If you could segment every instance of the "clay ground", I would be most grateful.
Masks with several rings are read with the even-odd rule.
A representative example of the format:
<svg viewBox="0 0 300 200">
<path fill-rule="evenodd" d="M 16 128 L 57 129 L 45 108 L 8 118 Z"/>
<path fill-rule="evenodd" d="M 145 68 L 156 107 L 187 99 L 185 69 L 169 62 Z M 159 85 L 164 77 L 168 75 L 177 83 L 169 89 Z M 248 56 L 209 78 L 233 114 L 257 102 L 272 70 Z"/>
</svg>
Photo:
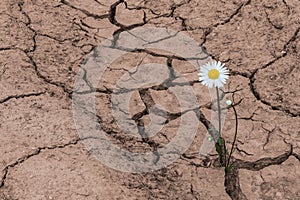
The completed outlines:
<svg viewBox="0 0 300 200">
<path fill-rule="evenodd" d="M 206 200 L 212 199 L 289 200 L 300 200 L 300 39 L 300 0 L 231 0 L 227 1 L 187 0 L 170 0 L 148 1 L 130 0 L 126 2 L 113 0 L 3 0 L 0 3 L 0 83 L 0 170 L 0 199 L 40 200 L 49 199 L 197 199 Z M 184 33 L 195 40 L 213 58 L 224 62 L 231 72 L 230 78 L 225 87 L 226 98 L 231 98 L 234 92 L 239 121 L 239 135 L 233 156 L 238 161 L 231 181 L 224 186 L 224 169 L 214 164 L 216 153 L 212 152 L 208 158 L 200 158 L 198 152 L 207 131 L 203 121 L 204 117 L 209 118 L 210 111 L 208 90 L 197 81 L 197 71 L 183 60 L 163 52 L 147 51 L 138 51 L 130 53 L 115 63 L 115 67 L 108 68 L 99 84 L 95 86 L 88 84 L 86 90 L 82 95 L 92 93 L 96 95 L 97 115 L 100 125 L 113 142 L 123 148 L 135 152 L 151 151 L 168 143 L 179 125 L 180 118 L 187 114 L 178 112 L 178 104 L 166 88 L 153 86 L 136 91 L 131 99 L 130 113 L 138 124 L 149 121 L 147 109 L 155 104 L 163 105 L 169 117 L 165 128 L 148 140 L 129 137 L 123 134 L 112 118 L 110 111 L 111 93 L 120 77 L 134 66 L 140 63 L 155 62 L 164 64 L 184 75 L 195 91 L 201 113 L 197 134 L 191 147 L 173 163 L 157 171 L 140 174 L 128 173 L 109 168 L 93 156 L 83 144 L 77 133 L 72 113 L 72 94 L 76 92 L 73 87 L 77 73 L 83 70 L 82 65 L 94 48 L 107 38 L 114 36 L 116 40 L 128 31 L 143 27 L 154 27 L 169 28 Z M 233 139 L 234 129 L 234 117 L 232 109 L 228 109 L 223 133 L 229 147 Z M 231 197 L 226 192 L 225 187 L 233 187 Z"/>
</svg>

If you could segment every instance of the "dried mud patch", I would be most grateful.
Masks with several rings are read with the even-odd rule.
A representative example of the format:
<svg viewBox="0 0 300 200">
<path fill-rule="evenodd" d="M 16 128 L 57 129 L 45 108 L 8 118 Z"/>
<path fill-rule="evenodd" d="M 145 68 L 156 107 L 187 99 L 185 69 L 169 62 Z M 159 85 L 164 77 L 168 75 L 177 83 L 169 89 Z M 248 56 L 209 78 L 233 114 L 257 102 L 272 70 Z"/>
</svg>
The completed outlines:
<svg viewBox="0 0 300 200">
<path fill-rule="evenodd" d="M 165 0 L 161 1 L 85 0 L 57 0 L 53 1 L 39 0 L 5 0 L 0 2 L 0 145 L 0 199 L 192 199 L 299 199 L 300 157 L 299 68 L 300 5 L 298 0 L 269 1 L 265 0 L 221 1 Z M 110 142 L 120 148 L 134 153 L 153 152 L 156 162 L 160 159 L 157 149 L 162 148 L 175 138 L 183 118 L 188 119 L 187 134 L 194 125 L 196 134 L 188 149 L 173 163 L 158 170 L 145 173 L 126 173 L 109 168 L 93 156 L 93 150 L 83 145 L 96 138 L 79 138 L 73 116 L 72 100 L 77 96 L 95 96 L 95 112 L 93 116 L 97 119 L 97 126 Z M 231 99 L 234 95 L 239 122 L 237 142 L 233 156 L 235 161 L 234 169 L 225 176 L 223 167 L 219 167 L 216 151 L 212 150 L 205 156 L 199 156 L 200 147 L 206 140 L 212 114 L 216 109 L 211 99 L 208 89 L 198 82 L 198 67 L 211 59 L 221 60 L 230 70 L 231 76 L 225 88 L 224 99 Z M 96 76 L 84 67 L 91 57 L 101 56 L 96 47 L 108 39 L 112 46 L 122 46 L 134 29 L 151 27 L 172 29 L 193 38 L 201 57 L 195 65 L 172 52 L 153 49 L 123 49 L 124 55 L 108 65 L 96 83 L 91 80 Z M 235 127 L 234 113 L 228 109 L 222 133 L 229 147 L 232 141 Z M 153 63 L 166 68 L 155 71 Z M 193 97 L 197 106 L 187 104 Z M 82 85 L 74 85 L 76 79 L 82 80 Z M 189 87 L 193 93 L 185 93 Z M 128 121 L 117 121 L 122 117 Z M 165 38 L 154 42 L 164 42 Z M 135 37 L 139 40 L 148 39 Z"/>
</svg>

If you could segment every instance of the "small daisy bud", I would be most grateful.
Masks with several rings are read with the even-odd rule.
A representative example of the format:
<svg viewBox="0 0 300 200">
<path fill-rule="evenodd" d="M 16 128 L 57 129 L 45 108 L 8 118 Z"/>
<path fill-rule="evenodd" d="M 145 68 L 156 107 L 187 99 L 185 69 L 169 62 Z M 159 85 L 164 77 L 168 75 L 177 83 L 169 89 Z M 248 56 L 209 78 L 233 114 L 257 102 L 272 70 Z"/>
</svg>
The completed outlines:
<svg viewBox="0 0 300 200">
<path fill-rule="evenodd" d="M 226 100 L 226 104 L 229 106 L 232 105 L 232 101 L 230 100 Z"/>
</svg>

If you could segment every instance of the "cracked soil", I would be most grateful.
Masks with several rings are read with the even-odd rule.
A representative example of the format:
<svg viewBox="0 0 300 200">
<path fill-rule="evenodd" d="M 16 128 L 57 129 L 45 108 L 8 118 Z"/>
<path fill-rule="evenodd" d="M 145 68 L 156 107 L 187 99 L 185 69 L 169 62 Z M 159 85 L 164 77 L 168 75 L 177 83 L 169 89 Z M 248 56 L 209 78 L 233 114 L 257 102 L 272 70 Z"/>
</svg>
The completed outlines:
<svg viewBox="0 0 300 200">
<path fill-rule="evenodd" d="M 300 200 L 300 33 L 300 0 L 231 0 L 227 1 L 185 0 L 118 0 L 1 0 L 0 5 L 0 135 L 0 200 L 87 199 L 194 199 L 213 200 L 217 199 L 282 200 Z M 211 105 L 208 90 L 197 81 L 197 70 L 179 56 L 151 49 L 139 49 L 129 52 L 106 69 L 97 85 L 90 84 L 87 71 L 82 67 L 88 57 L 102 41 L 112 37 L 112 45 L 117 45 L 124 34 L 141 27 L 156 27 L 171 29 L 192 37 L 209 57 L 224 62 L 232 74 L 225 88 L 227 99 L 234 93 L 239 122 L 238 137 L 234 153 L 235 168 L 225 176 L 224 169 L 218 166 L 215 151 L 211 152 L 206 158 L 199 157 L 199 149 L 209 126 Z M 112 143 L 131 152 L 155 152 L 174 138 L 182 117 L 196 117 L 197 133 L 189 149 L 170 165 L 156 171 L 139 174 L 123 172 L 109 168 L 92 156 L 77 133 L 72 110 L 72 97 L 74 93 L 81 95 L 95 94 L 96 115 L 99 124 Z M 149 63 L 165 64 L 166 70 L 160 73 L 167 83 L 172 83 L 174 87 L 183 87 L 187 84 L 191 85 L 197 97 L 198 107 L 182 112 L 179 103 L 162 83 L 153 83 L 133 91 L 129 104 L 129 113 L 134 123 L 142 127 L 156 120 L 165 125 L 157 134 L 150 137 L 132 137 L 123 132 L 115 121 L 111 112 L 112 92 L 124 74 L 135 77 L 134 67 Z M 223 136 L 229 148 L 232 141 L 235 127 L 234 113 L 229 108 L 223 130 Z M 79 90 L 73 88 L 78 73 L 82 73 L 86 85 Z M 161 115 L 155 119 L 149 114 L 153 106 Z M 174 70 L 184 76 L 185 82 L 177 82 Z"/>
</svg>

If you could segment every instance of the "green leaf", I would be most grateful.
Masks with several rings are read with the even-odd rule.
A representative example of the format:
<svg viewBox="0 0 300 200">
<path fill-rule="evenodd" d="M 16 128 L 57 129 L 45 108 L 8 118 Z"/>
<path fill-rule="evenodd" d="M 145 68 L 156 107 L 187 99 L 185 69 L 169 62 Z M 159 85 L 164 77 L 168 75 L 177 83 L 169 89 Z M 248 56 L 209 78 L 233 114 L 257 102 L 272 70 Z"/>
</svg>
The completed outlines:
<svg viewBox="0 0 300 200">
<path fill-rule="evenodd" d="M 222 158 L 222 155 L 221 146 L 217 145 L 216 146 L 216 150 L 220 158 L 221 156 Z"/>
<path fill-rule="evenodd" d="M 226 173 L 230 172 L 234 166 L 234 163 L 232 163 L 227 167 L 225 169 Z"/>
<path fill-rule="evenodd" d="M 223 141 L 222 140 L 219 136 L 218 143 L 221 147 Z"/>
</svg>

